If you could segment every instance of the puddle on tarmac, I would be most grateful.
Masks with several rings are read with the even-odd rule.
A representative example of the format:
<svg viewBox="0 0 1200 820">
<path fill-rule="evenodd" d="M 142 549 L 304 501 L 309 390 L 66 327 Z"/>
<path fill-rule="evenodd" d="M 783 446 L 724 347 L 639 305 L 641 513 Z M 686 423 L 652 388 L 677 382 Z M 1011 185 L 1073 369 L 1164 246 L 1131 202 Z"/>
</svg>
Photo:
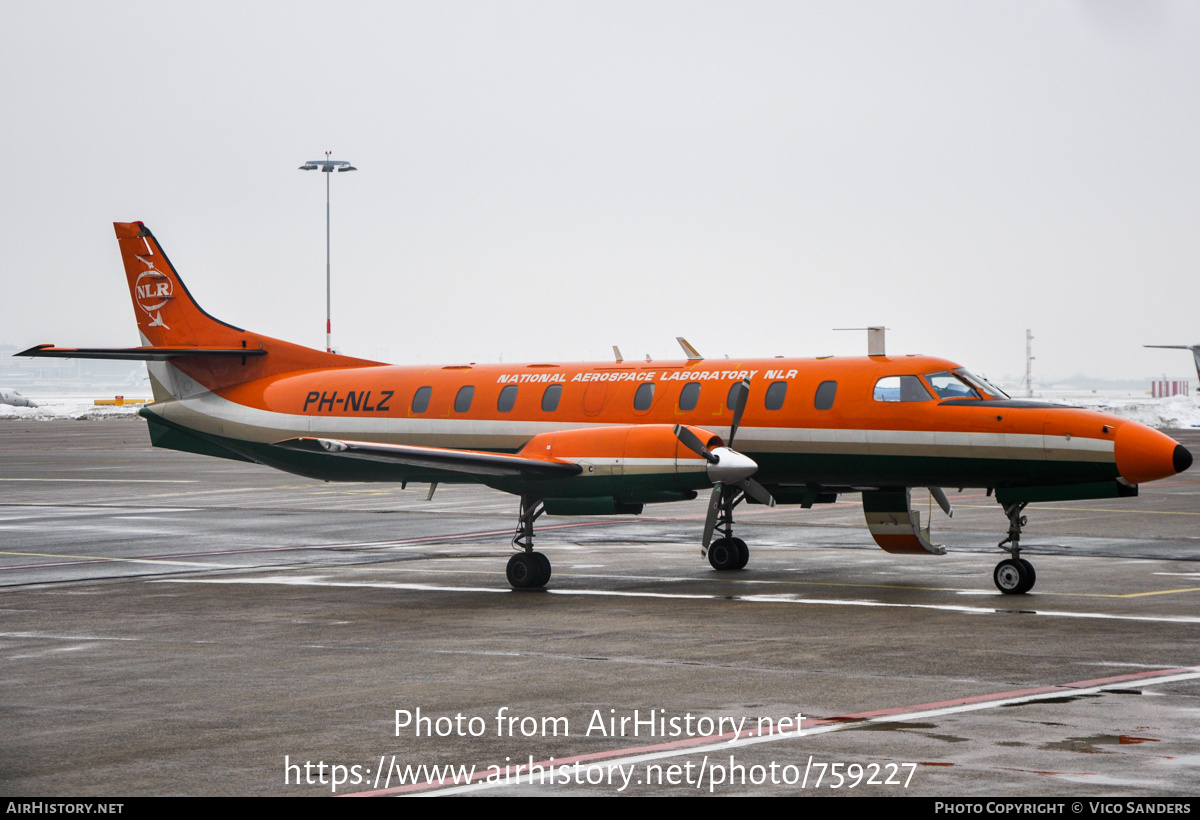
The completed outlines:
<svg viewBox="0 0 1200 820">
<path fill-rule="evenodd" d="M 1100 697 L 1101 693 L 1089 693 L 1085 694 L 1067 695 L 1059 697 L 1034 700 L 1015 703 L 1002 704 L 1000 708 L 1006 709 L 1027 707 L 1041 705 L 1045 704 L 1058 705 L 1070 703 L 1080 700 Z"/>
<path fill-rule="evenodd" d="M 1103 749 L 1097 747 L 1124 745 L 1137 745 L 1145 743 L 1158 743 L 1159 739 L 1129 735 L 1114 735 L 1103 734 L 1084 737 L 1071 737 L 1059 742 L 1044 744 L 1041 748 L 1045 750 L 1053 750 L 1074 751 L 1087 754 L 1101 754 L 1108 753 Z"/>
</svg>

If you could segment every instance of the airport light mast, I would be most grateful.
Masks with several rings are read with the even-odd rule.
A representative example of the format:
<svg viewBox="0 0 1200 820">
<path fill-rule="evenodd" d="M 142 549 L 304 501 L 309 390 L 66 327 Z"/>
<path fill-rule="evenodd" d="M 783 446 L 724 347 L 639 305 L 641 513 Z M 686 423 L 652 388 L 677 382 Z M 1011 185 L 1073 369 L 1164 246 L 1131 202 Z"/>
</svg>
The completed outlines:
<svg viewBox="0 0 1200 820">
<path fill-rule="evenodd" d="M 331 328 L 331 306 L 330 223 L 330 177 L 326 175 L 327 200 L 326 204 L 327 230 L 327 268 L 326 273 L 327 285 L 326 292 L 327 300 L 326 345 L 327 352 L 332 353 Z M 315 160 L 307 162 L 298 169 L 307 171 L 320 170 L 329 176 L 335 170 L 339 172 L 354 171 L 358 169 L 346 161 L 334 161 L 330 159 L 331 151 L 325 151 L 325 160 Z"/>
</svg>

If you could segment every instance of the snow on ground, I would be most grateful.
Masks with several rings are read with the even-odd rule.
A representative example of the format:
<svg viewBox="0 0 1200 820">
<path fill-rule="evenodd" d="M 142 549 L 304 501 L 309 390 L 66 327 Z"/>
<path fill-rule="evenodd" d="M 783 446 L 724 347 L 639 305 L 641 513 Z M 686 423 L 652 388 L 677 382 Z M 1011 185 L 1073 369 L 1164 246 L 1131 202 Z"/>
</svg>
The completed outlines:
<svg viewBox="0 0 1200 820">
<path fill-rule="evenodd" d="M 1072 405 L 1136 421 L 1151 427 L 1162 429 L 1200 427 L 1200 396 L 1178 396 L 1160 399 L 1123 391 L 1064 390 L 1041 390 L 1034 396 L 1034 400 Z M 33 396 L 31 398 L 39 404 L 37 408 L 14 407 L 0 404 L 0 420 L 30 420 L 85 419 L 94 420 L 132 418 L 136 416 L 139 406 L 94 406 L 92 396 Z"/>
<path fill-rule="evenodd" d="M 1048 395 L 1043 400 L 1065 403 L 1139 422 L 1148 426 L 1160 429 L 1173 429 L 1193 427 L 1200 427 L 1200 396 L 1178 396 L 1157 399 L 1148 397 L 1124 396 L 1107 396 L 1094 394 L 1057 397 Z"/>
<path fill-rule="evenodd" d="M 66 419 L 80 420 L 127 419 L 136 417 L 140 405 L 127 405 L 119 407 L 110 405 L 98 406 L 94 405 L 94 400 L 100 396 L 45 396 L 25 393 L 26 397 L 37 403 L 37 407 L 17 407 L 0 404 L 0 420 L 47 421 Z M 129 396 L 130 401 L 137 397 Z M 109 401 L 114 397 L 108 396 Z"/>
</svg>

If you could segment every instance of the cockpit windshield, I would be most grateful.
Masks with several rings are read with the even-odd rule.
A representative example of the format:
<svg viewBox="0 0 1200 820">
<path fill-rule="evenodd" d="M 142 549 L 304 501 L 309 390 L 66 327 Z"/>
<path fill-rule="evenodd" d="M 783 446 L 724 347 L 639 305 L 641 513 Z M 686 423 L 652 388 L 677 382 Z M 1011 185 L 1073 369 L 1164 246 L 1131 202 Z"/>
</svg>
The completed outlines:
<svg viewBox="0 0 1200 820">
<path fill-rule="evenodd" d="M 940 399 L 965 398 L 994 400 L 1010 398 L 1007 394 L 984 379 L 974 375 L 964 369 L 958 369 L 954 371 L 943 371 L 923 375 L 925 379 Z"/>
<path fill-rule="evenodd" d="M 977 399 L 981 398 L 981 394 L 969 383 L 955 374 L 948 371 L 937 372 L 923 376 L 940 399 L 961 398 L 972 398 Z"/>
<path fill-rule="evenodd" d="M 957 375 L 972 385 L 978 390 L 990 398 L 995 399 L 1007 399 L 1011 398 L 1005 391 L 990 382 L 986 379 L 975 375 L 966 370 L 961 368 L 953 372 Z"/>
</svg>

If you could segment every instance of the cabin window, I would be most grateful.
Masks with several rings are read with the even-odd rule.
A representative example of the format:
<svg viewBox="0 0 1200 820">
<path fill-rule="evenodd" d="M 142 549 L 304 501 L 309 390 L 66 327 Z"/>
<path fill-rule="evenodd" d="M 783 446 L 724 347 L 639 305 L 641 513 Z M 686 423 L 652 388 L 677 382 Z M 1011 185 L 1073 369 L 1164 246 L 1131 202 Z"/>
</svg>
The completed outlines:
<svg viewBox="0 0 1200 820">
<path fill-rule="evenodd" d="M 885 377 L 878 380 L 875 386 L 873 396 L 876 401 L 887 402 L 917 402 L 928 401 L 933 398 L 918 377 L 910 375 Z"/>
<path fill-rule="evenodd" d="M 424 413 L 428 408 L 432 391 L 432 386 L 422 386 L 415 392 L 412 403 L 412 413 L 417 414 Z"/>
<path fill-rule="evenodd" d="M 475 388 L 469 385 L 461 387 L 456 395 L 454 403 L 454 410 L 458 413 L 464 413 L 470 410 Z"/>
<path fill-rule="evenodd" d="M 562 386 L 558 384 L 554 384 L 547 387 L 543 395 L 541 404 L 543 412 L 552 412 L 556 410 L 559 404 L 562 392 Z"/>
<path fill-rule="evenodd" d="M 635 394 L 634 401 L 634 409 L 638 411 L 644 411 L 649 410 L 653 402 L 654 390 L 655 386 L 653 382 L 647 382 L 639 386 Z"/>
<path fill-rule="evenodd" d="M 818 387 L 815 395 L 814 404 L 816 410 L 827 410 L 832 407 L 835 399 L 838 385 L 836 381 L 824 381 Z"/>
<path fill-rule="evenodd" d="M 696 408 L 700 394 L 701 383 L 697 382 L 689 382 L 683 388 L 680 394 L 679 401 L 679 410 L 685 412 L 694 410 Z"/>
<path fill-rule="evenodd" d="M 766 410 L 778 410 L 782 408 L 786 395 L 788 383 L 784 381 L 775 381 L 767 389 L 764 402 Z"/>
<path fill-rule="evenodd" d="M 735 409 L 736 399 L 740 388 L 741 382 L 736 382 L 730 389 L 727 395 L 727 399 L 726 403 L 727 409 L 731 410 Z"/>
<path fill-rule="evenodd" d="M 497 410 L 504 413 L 511 412 L 514 408 L 518 390 L 517 385 L 507 385 L 502 390 L 498 398 L 497 405 Z"/>
</svg>

